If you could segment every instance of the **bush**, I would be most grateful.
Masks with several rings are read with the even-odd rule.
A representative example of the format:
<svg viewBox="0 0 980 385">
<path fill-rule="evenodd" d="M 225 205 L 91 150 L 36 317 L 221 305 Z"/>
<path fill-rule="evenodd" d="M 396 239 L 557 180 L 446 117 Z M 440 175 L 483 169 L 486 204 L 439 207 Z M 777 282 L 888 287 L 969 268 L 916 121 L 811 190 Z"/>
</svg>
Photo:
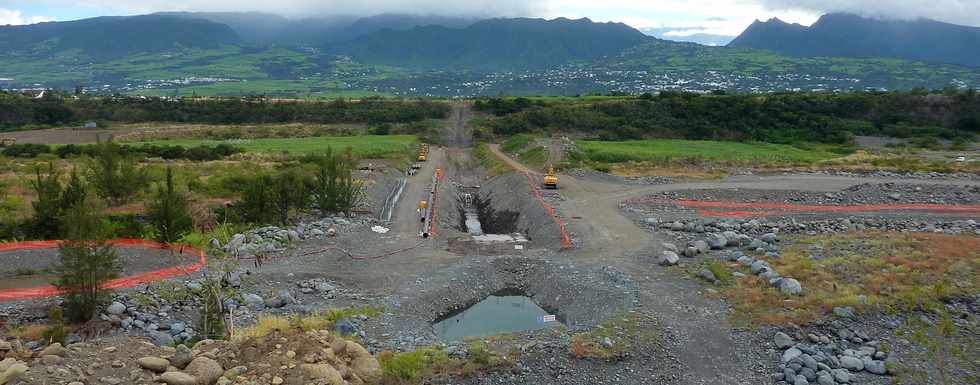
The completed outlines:
<svg viewBox="0 0 980 385">
<path fill-rule="evenodd" d="M 52 163 L 48 163 L 48 170 L 43 175 L 40 167 L 35 168 L 35 178 L 31 182 L 31 186 L 37 198 L 32 202 L 33 214 L 31 221 L 31 234 L 33 238 L 48 239 L 59 239 L 59 226 L 62 207 L 62 195 L 61 174 Z"/>
<path fill-rule="evenodd" d="M 349 149 L 343 153 L 336 153 L 329 149 L 319 156 L 314 156 L 307 159 L 315 164 L 317 168 L 316 175 L 312 184 L 312 197 L 315 207 L 320 210 L 323 215 L 340 212 L 349 215 L 364 199 L 363 187 L 352 177 L 356 162 Z"/>
<path fill-rule="evenodd" d="M 292 211 L 305 209 L 309 206 L 310 198 L 310 193 L 305 180 L 296 170 L 289 170 L 276 175 L 270 190 L 275 216 L 279 224 L 283 225 L 287 225 Z"/>
<path fill-rule="evenodd" d="M 264 224 L 273 222 L 276 217 L 276 213 L 271 188 L 275 179 L 268 175 L 262 175 L 247 181 L 242 185 L 241 198 L 235 205 L 236 209 L 240 215 L 241 220 L 255 224 Z"/>
<path fill-rule="evenodd" d="M 111 141 L 96 145 L 93 149 L 93 161 L 89 166 L 89 178 L 99 196 L 109 201 L 115 205 L 123 204 L 131 200 L 146 185 L 147 179 L 145 171 L 139 168 L 135 160 L 119 145 Z"/>
<path fill-rule="evenodd" d="M 155 240 L 164 243 L 172 243 L 178 241 L 192 229 L 192 222 L 190 214 L 190 205 L 186 195 L 176 190 L 172 168 L 167 167 L 165 181 L 157 190 L 152 201 L 147 203 L 147 214 L 150 218 L 155 230 Z"/>
<path fill-rule="evenodd" d="M 53 152 L 49 146 L 41 144 L 31 144 L 15 144 L 2 147 L 0 154 L 7 156 L 13 157 L 34 158 L 41 154 L 49 154 Z"/>
<path fill-rule="evenodd" d="M 50 308 L 48 312 L 48 327 L 44 332 L 44 339 L 50 344 L 57 342 L 66 345 L 66 332 L 64 322 L 64 317 L 62 307 L 55 305 Z"/>
</svg>

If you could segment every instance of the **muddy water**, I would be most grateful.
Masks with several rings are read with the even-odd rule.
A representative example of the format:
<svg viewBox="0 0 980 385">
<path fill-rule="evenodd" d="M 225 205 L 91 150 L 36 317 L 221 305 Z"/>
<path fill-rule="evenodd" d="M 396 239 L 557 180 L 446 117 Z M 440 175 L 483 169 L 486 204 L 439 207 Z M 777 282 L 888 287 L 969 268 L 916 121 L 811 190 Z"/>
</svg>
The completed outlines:
<svg viewBox="0 0 980 385">
<path fill-rule="evenodd" d="M 559 322 L 545 322 L 544 318 L 548 313 L 536 304 L 529 297 L 517 295 L 493 295 L 456 314 L 452 314 L 434 323 L 433 328 L 437 336 L 444 341 L 459 341 L 466 337 L 484 337 L 504 333 L 541 329 L 559 325 Z"/>
<path fill-rule="evenodd" d="M 478 213 L 474 212 L 467 211 L 465 214 L 465 222 L 466 228 L 469 234 L 476 236 L 483 235 L 481 224 L 479 218 Z"/>
</svg>

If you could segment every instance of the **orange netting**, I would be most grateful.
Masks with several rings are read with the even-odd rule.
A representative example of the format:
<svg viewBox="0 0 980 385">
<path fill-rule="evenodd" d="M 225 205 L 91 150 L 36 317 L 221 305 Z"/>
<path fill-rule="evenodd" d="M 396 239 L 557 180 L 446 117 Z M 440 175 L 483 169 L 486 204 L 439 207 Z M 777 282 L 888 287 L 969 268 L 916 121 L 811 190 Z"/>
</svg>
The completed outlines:
<svg viewBox="0 0 980 385">
<path fill-rule="evenodd" d="M 112 280 L 106 283 L 104 287 L 112 289 L 130 288 L 141 284 L 158 281 L 177 276 L 190 274 L 201 269 L 206 264 L 206 256 L 204 251 L 187 245 L 165 244 L 153 241 L 137 239 L 117 239 L 108 241 L 111 246 L 139 247 L 148 249 L 171 250 L 179 253 L 198 257 L 198 262 L 193 264 L 168 268 L 136 274 Z M 34 287 L 9 289 L 0 290 L 0 301 L 8 301 L 50 296 L 60 294 L 60 290 L 56 287 L 48 285 Z M 57 247 L 64 241 L 56 240 L 50 241 L 31 241 L 6 243 L 0 244 L 0 252 L 23 250 L 48 249 Z"/>
</svg>

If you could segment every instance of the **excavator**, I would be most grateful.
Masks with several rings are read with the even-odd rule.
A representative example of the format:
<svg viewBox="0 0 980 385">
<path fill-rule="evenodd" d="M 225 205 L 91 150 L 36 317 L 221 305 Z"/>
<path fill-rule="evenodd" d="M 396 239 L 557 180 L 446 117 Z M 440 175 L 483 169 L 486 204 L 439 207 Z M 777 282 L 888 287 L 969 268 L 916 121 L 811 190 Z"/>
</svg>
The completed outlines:
<svg viewBox="0 0 980 385">
<path fill-rule="evenodd" d="M 544 188 L 549 189 L 558 189 L 558 179 L 557 175 L 553 166 L 549 166 L 548 170 L 543 179 Z"/>
</svg>

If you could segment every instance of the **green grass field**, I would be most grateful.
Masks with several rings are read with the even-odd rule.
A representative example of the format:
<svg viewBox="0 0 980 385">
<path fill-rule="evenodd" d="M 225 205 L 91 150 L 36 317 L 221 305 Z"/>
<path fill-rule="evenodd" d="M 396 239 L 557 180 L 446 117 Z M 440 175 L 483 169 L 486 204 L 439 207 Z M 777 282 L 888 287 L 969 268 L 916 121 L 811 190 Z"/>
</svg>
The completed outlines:
<svg viewBox="0 0 980 385">
<path fill-rule="evenodd" d="M 128 142 L 127 145 L 140 145 L 144 144 L 163 145 L 180 145 L 186 147 L 205 145 L 229 144 L 242 148 L 247 152 L 306 154 L 323 151 L 329 148 L 340 150 L 351 148 L 354 155 L 363 158 L 393 158 L 400 157 L 416 144 L 417 140 L 415 136 L 409 135 L 390 135 L 382 136 L 367 135 L 363 136 L 316 137 L 300 138 L 228 140 L 224 141 L 214 140 L 173 140 L 142 142 Z"/>
<path fill-rule="evenodd" d="M 662 140 L 639 140 L 618 142 L 582 140 L 577 142 L 578 147 L 588 160 L 596 162 L 613 163 L 632 161 L 644 161 L 665 162 L 691 160 L 695 161 L 699 160 L 721 162 L 753 162 L 791 164 L 809 164 L 820 161 L 841 157 L 841 155 L 830 151 L 825 146 L 807 150 L 788 145 L 710 141 L 678 140 Z"/>
</svg>

